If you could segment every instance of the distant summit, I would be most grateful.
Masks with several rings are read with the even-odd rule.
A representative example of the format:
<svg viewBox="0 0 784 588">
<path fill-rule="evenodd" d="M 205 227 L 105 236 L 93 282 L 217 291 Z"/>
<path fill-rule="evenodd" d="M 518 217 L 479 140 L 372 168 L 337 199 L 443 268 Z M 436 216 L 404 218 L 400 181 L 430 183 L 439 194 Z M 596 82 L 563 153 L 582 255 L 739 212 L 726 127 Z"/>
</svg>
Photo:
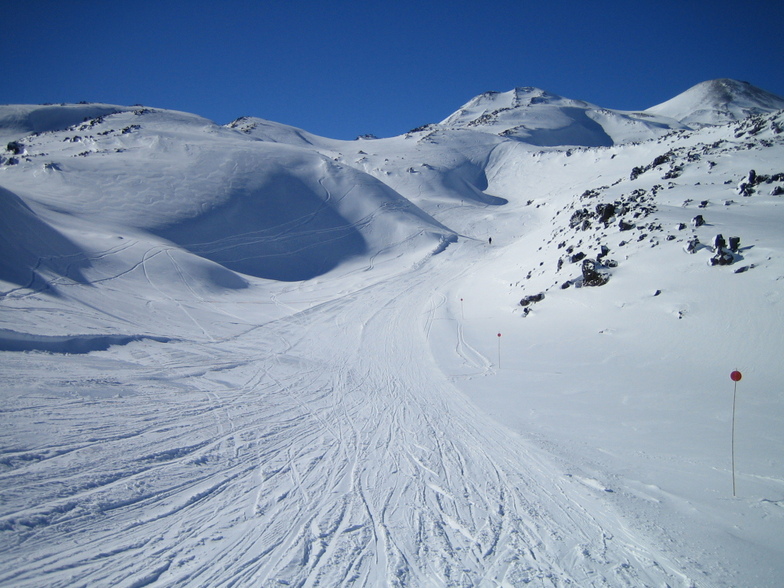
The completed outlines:
<svg viewBox="0 0 784 588">
<path fill-rule="evenodd" d="M 655 115 L 670 117 L 692 128 L 707 125 L 718 125 L 743 119 L 751 115 L 769 113 L 784 108 L 784 99 L 746 82 L 723 78 L 702 82 L 669 100 L 646 110 L 646 112 Z"/>
<path fill-rule="evenodd" d="M 569 99 L 535 87 L 522 87 L 506 92 L 486 92 L 474 98 L 441 122 L 440 126 L 452 129 L 472 129 L 492 133 L 538 146 L 575 146 L 598 147 L 657 137 L 674 128 L 683 128 L 673 120 L 646 113 L 626 112 L 608 109 L 580 100 Z"/>
<path fill-rule="evenodd" d="M 475 97 L 439 124 L 446 126 L 472 126 L 485 125 L 499 122 L 499 118 L 506 120 L 510 119 L 510 111 L 524 109 L 539 106 L 567 108 L 588 108 L 594 106 L 585 102 L 573 100 L 556 95 L 535 87 L 520 87 L 506 92 L 486 92 Z"/>
</svg>

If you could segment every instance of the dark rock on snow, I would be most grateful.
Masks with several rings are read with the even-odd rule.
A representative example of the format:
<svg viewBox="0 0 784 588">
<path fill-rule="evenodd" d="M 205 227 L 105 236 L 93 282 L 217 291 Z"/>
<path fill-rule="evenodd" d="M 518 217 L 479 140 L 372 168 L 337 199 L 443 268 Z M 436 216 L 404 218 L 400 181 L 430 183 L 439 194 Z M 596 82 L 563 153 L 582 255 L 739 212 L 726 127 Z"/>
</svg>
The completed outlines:
<svg viewBox="0 0 784 588">
<path fill-rule="evenodd" d="M 605 284 L 609 281 L 609 277 L 600 273 L 597 269 L 597 262 L 591 259 L 584 259 L 582 266 L 583 286 L 601 286 Z"/>
<path fill-rule="evenodd" d="M 538 302 L 544 299 L 545 295 L 544 293 L 538 293 L 540 294 L 526 296 L 520 300 L 519 305 L 524 307 L 534 303 Z"/>
<path fill-rule="evenodd" d="M 710 265 L 713 266 L 720 265 L 718 266 L 731 265 L 734 261 L 734 256 L 731 252 L 720 250 L 710 259 Z"/>
</svg>

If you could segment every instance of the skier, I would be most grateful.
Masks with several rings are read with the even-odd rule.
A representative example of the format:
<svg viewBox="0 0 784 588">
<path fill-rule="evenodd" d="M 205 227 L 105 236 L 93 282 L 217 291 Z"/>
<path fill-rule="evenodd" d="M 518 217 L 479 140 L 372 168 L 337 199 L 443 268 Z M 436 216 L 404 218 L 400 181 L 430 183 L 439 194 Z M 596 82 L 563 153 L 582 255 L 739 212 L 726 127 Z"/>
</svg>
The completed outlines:
<svg viewBox="0 0 784 588">
<path fill-rule="evenodd" d="M 492 237 L 489 237 L 488 240 L 489 245 L 492 245 Z"/>
</svg>

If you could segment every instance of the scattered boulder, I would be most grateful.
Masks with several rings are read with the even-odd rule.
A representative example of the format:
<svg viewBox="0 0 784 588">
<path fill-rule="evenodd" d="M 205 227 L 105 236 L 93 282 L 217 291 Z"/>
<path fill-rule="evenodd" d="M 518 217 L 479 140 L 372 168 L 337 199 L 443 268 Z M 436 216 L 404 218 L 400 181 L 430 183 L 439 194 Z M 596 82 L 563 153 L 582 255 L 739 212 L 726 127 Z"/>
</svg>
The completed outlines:
<svg viewBox="0 0 784 588">
<path fill-rule="evenodd" d="M 627 222 L 625 220 L 621 219 L 619 222 L 619 230 L 623 232 L 624 231 L 630 230 L 635 228 L 635 225 Z"/>
<path fill-rule="evenodd" d="M 731 265 L 734 261 L 734 256 L 731 252 L 720 250 L 710 259 L 710 265 L 713 266 L 719 265 L 720 266 Z"/>
<path fill-rule="evenodd" d="M 714 238 L 713 242 L 713 246 L 714 252 L 719 252 L 723 250 L 726 246 L 726 242 L 722 234 L 717 234 Z"/>
<path fill-rule="evenodd" d="M 751 169 L 748 174 L 737 186 L 737 193 L 742 196 L 747 197 L 751 196 L 754 192 L 754 187 L 770 179 L 768 176 L 761 176 L 757 174 L 755 170 Z"/>
<path fill-rule="evenodd" d="M 583 259 L 582 269 L 583 285 L 591 287 L 605 285 L 609 280 L 609 276 L 600 273 L 597 269 L 597 262 L 591 259 Z"/>
<path fill-rule="evenodd" d="M 574 211 L 570 218 L 569 225 L 571 228 L 575 228 L 579 225 L 582 225 L 585 221 L 590 219 L 591 213 L 586 209 L 579 209 Z"/>
<path fill-rule="evenodd" d="M 686 247 L 686 251 L 691 254 L 694 254 L 699 249 L 700 245 L 699 239 L 695 235 L 687 241 Z"/>
<path fill-rule="evenodd" d="M 544 299 L 545 295 L 544 293 L 538 293 L 540 294 L 526 296 L 519 301 L 519 305 L 525 307 L 529 305 L 540 301 Z"/>
<path fill-rule="evenodd" d="M 610 220 L 614 217 L 616 213 L 616 209 L 614 204 L 610 203 L 602 203 L 596 205 L 596 213 L 598 216 L 600 221 L 606 225 L 610 222 Z"/>
<path fill-rule="evenodd" d="M 570 262 L 575 263 L 582 260 L 586 257 L 586 254 L 582 252 L 578 252 L 576 253 L 570 257 Z"/>
<path fill-rule="evenodd" d="M 666 153 L 656 157 L 651 164 L 651 167 L 656 167 L 670 161 L 670 158 L 668 153 Z"/>
<path fill-rule="evenodd" d="M 729 240 L 729 248 L 731 252 L 737 253 L 739 249 L 740 245 L 740 238 L 738 237 L 730 237 Z"/>
<path fill-rule="evenodd" d="M 662 179 L 673 179 L 678 178 L 682 174 L 683 170 L 683 165 L 673 165 L 662 177 Z"/>
<path fill-rule="evenodd" d="M 694 227 L 699 227 L 705 224 L 705 221 L 702 215 L 696 215 L 692 220 L 691 222 Z"/>
</svg>

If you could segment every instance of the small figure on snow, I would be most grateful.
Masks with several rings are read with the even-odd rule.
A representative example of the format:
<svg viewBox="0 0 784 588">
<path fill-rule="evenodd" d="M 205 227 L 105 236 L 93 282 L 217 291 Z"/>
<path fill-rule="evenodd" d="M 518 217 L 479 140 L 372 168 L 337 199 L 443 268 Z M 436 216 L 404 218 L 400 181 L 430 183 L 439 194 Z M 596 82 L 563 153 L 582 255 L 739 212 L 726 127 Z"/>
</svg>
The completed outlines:
<svg viewBox="0 0 784 588">
<path fill-rule="evenodd" d="M 488 244 L 491 245 L 492 245 L 492 237 L 489 237 L 488 240 Z"/>
</svg>

